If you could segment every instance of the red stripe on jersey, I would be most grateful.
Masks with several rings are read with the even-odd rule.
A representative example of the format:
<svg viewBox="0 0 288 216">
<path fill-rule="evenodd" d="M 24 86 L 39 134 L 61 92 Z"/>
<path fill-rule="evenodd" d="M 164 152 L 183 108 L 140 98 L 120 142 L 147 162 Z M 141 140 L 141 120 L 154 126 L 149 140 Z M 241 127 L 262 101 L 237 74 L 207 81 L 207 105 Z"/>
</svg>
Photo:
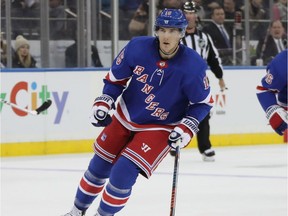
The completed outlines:
<svg viewBox="0 0 288 216">
<path fill-rule="evenodd" d="M 148 124 L 142 125 L 138 124 L 128 121 L 124 114 L 123 113 L 121 106 L 117 106 L 117 108 L 116 112 L 118 113 L 122 120 L 129 124 L 133 127 L 142 129 L 149 128 L 149 129 L 154 128 L 163 128 L 163 130 L 171 131 L 175 126 L 171 125 L 167 125 L 153 124 Z"/>
<path fill-rule="evenodd" d="M 261 91 L 265 91 L 269 89 L 266 88 L 261 86 L 257 86 L 256 89 Z"/>
<path fill-rule="evenodd" d="M 104 184 L 100 185 L 96 185 L 89 182 L 88 181 L 88 180 L 83 177 L 80 182 L 80 187 L 85 191 L 89 193 L 94 195 L 98 195 L 102 190 L 104 186 Z"/>
<path fill-rule="evenodd" d="M 129 78 L 121 80 L 116 81 L 112 81 L 110 78 L 109 73 L 107 73 L 107 75 L 105 77 L 106 80 L 111 83 L 119 85 L 126 86 L 127 82 L 128 82 Z"/>
<path fill-rule="evenodd" d="M 107 204 L 111 206 L 117 206 L 121 207 L 119 206 L 124 206 L 127 202 L 129 198 L 129 196 L 124 198 L 117 197 L 113 196 L 110 194 L 105 190 L 104 191 L 102 195 L 102 200 Z"/>
<path fill-rule="evenodd" d="M 262 86 L 257 86 L 256 89 L 260 91 L 269 91 L 273 93 L 277 93 L 280 92 L 276 89 L 272 89 L 266 88 Z"/>
</svg>

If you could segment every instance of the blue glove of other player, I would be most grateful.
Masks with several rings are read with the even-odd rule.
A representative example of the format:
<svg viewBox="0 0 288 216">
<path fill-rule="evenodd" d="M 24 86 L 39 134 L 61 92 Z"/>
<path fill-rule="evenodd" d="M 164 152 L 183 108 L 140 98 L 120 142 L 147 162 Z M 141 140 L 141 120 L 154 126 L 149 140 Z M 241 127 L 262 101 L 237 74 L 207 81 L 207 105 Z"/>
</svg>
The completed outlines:
<svg viewBox="0 0 288 216">
<path fill-rule="evenodd" d="M 288 118 L 287 111 L 280 106 L 278 105 L 273 105 L 267 108 L 266 115 L 267 119 L 268 119 L 271 126 L 279 135 L 283 135 L 285 130 L 287 129 Z"/>
<path fill-rule="evenodd" d="M 185 147 L 189 144 L 191 140 L 196 134 L 199 131 L 198 126 L 199 122 L 195 119 L 191 117 L 186 117 L 185 119 L 184 117 L 180 124 L 173 129 L 168 138 L 168 145 L 174 149 L 179 145 L 180 148 L 184 148 Z"/>
<path fill-rule="evenodd" d="M 108 113 L 112 108 L 114 104 L 114 100 L 108 95 L 107 95 L 104 94 L 99 97 L 96 98 L 94 104 L 92 108 L 92 114 L 90 117 L 91 123 L 96 127 L 104 127 L 108 125 L 112 122 L 112 118 L 111 117 Z"/>
</svg>

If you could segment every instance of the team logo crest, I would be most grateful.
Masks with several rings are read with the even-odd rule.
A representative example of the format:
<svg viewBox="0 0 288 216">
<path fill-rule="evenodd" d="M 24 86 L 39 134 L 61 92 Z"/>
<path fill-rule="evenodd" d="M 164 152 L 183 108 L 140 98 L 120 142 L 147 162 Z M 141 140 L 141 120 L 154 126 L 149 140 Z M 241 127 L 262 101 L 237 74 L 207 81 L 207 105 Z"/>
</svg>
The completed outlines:
<svg viewBox="0 0 288 216">
<path fill-rule="evenodd" d="M 106 140 L 107 136 L 104 132 L 101 137 L 101 140 L 104 141 Z"/>
<path fill-rule="evenodd" d="M 158 68 L 163 69 L 168 67 L 168 63 L 166 61 L 160 60 L 162 61 L 158 61 L 157 64 Z"/>
</svg>

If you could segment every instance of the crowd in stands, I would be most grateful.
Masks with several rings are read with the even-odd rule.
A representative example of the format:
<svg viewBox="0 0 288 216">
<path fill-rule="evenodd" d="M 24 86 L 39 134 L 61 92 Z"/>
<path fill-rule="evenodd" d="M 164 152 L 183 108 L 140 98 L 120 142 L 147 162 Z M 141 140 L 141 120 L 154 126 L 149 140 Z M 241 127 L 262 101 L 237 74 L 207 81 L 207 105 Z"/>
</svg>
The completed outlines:
<svg viewBox="0 0 288 216">
<path fill-rule="evenodd" d="M 244 30 L 245 10 L 244 0 L 194 0 L 198 8 L 198 28 L 202 29 L 204 32 L 209 33 L 223 60 L 223 65 L 233 65 L 232 58 L 232 49 L 240 50 L 242 46 L 242 39 L 245 34 Z M 262 58 L 265 64 L 279 52 L 279 45 L 271 45 L 270 41 L 275 42 L 279 39 L 281 48 L 287 48 L 287 0 L 274 0 L 272 6 L 269 5 L 270 0 L 249 0 L 249 12 L 250 28 L 249 32 L 250 36 L 249 40 L 258 42 L 254 53 L 251 54 L 251 65 L 256 65 L 256 59 Z M 148 35 L 149 7 L 149 0 L 119 0 L 119 40 L 128 40 L 135 36 Z M 15 40 L 18 35 L 22 35 L 28 39 L 40 39 L 40 0 L 11 0 L 11 8 L 12 40 Z M 50 40 L 74 40 L 73 34 L 77 28 L 77 0 L 49 0 L 49 10 Z M 97 26 L 97 40 L 111 40 L 111 0 L 102 0 L 101 5 L 97 4 L 98 15 L 96 20 Z M 181 8 L 185 0 L 157 0 L 157 14 L 164 8 Z M 1 0 L 1 32 L 5 32 L 5 18 L 6 14 L 5 5 L 6 0 Z M 236 14 L 240 15 L 240 26 L 235 33 L 235 28 Z M 236 40 L 236 47 L 233 47 L 233 40 Z M 237 54 L 240 60 L 242 58 Z"/>
</svg>

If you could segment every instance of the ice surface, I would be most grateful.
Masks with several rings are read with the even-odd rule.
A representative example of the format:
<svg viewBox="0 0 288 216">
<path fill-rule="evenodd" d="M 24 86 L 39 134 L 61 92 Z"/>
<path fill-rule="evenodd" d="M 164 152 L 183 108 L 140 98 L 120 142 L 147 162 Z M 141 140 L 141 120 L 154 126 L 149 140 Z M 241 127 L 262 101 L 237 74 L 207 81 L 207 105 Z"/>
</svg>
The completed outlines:
<svg viewBox="0 0 288 216">
<path fill-rule="evenodd" d="M 233 147 L 216 147 L 216 162 L 203 162 L 197 149 L 185 149 L 181 151 L 180 167 L 177 197 L 176 216 L 287 216 L 287 145 L 272 145 L 247 146 Z M 92 154 L 80 154 L 1 158 L 1 216 L 59 216 L 69 211 L 73 204 L 75 194 L 79 181 L 87 166 L 92 155 Z M 170 202 L 172 183 L 172 178 L 174 158 L 168 155 L 160 165 L 152 177 L 148 180 L 140 176 L 133 189 L 132 195 L 125 208 L 117 216 L 168 216 L 170 211 Z M 98 206 L 100 197 L 98 197 L 87 212 L 86 216 L 92 216 Z"/>
</svg>

